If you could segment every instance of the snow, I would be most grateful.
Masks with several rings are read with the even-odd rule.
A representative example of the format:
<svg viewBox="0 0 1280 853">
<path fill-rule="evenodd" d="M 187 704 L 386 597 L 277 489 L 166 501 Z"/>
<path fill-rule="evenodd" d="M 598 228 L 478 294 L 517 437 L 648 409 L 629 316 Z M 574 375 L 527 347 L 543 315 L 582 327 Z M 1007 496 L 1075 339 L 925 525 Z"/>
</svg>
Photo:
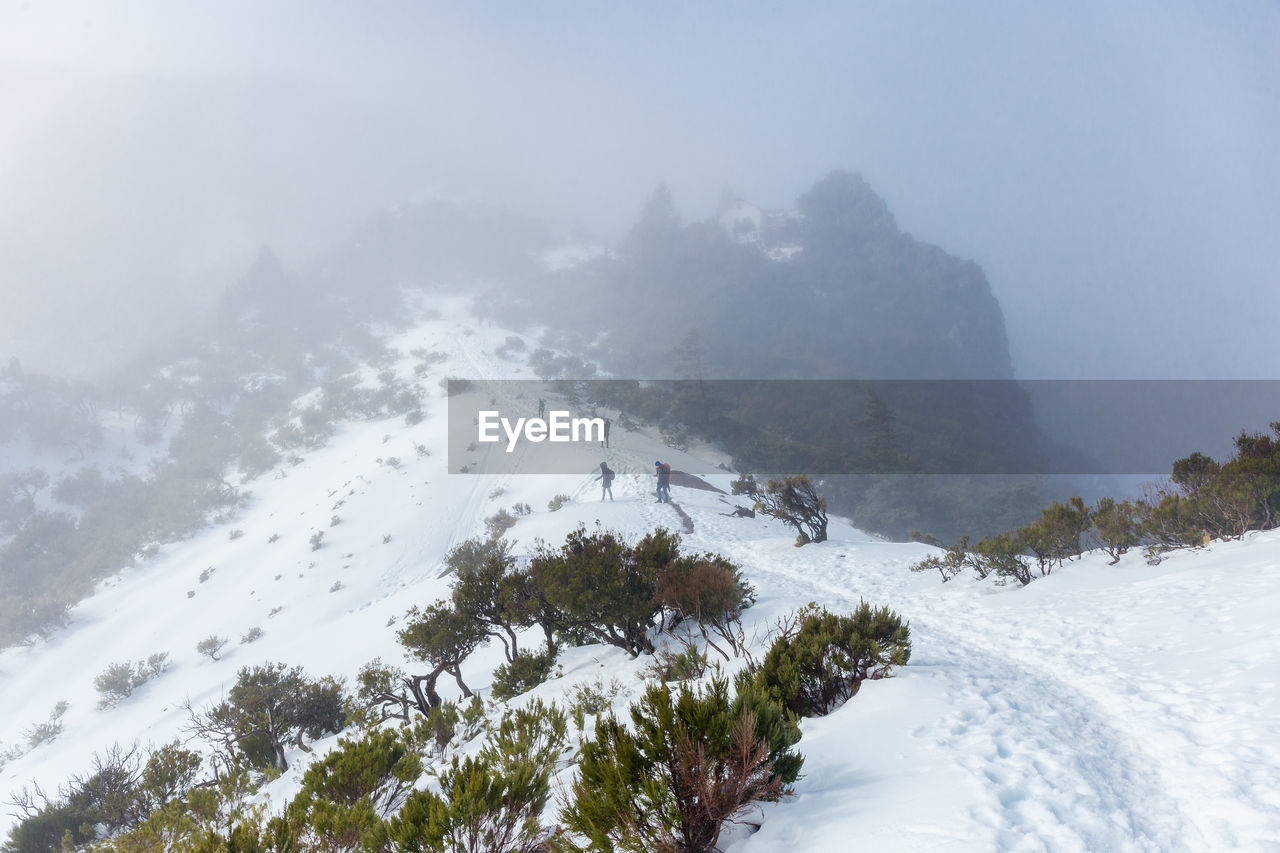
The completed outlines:
<svg viewBox="0 0 1280 853">
<path fill-rule="evenodd" d="M 891 606 L 910 621 L 914 656 L 894 678 L 870 683 L 835 714 L 802 722 L 805 765 L 793 797 L 765 807 L 729 834 L 728 849 L 740 853 L 801 850 L 1280 850 L 1280 635 L 1280 531 L 1173 555 L 1154 567 L 1132 552 L 1114 566 L 1092 553 L 1023 588 L 907 571 L 930 547 L 884 542 L 833 518 L 830 541 L 796 549 L 792 532 L 772 520 L 727 517 L 735 498 L 677 486 L 671 492 L 696 527 L 683 537 L 687 549 L 717 551 L 740 563 L 759 594 L 745 621 L 760 650 L 772 620 L 810 601 L 846 612 L 863 600 Z M 0 767 L 0 795 L 35 781 L 50 792 L 112 742 L 154 744 L 185 737 L 183 702 L 208 705 L 231 686 L 240 667 L 278 660 L 350 679 L 373 657 L 412 670 L 394 636 L 404 611 L 448 594 L 441 561 L 450 546 L 484 531 L 484 518 L 521 501 L 534 509 L 508 532 L 520 552 L 597 522 L 637 537 L 659 525 L 681 529 L 675 509 L 653 500 L 652 460 L 662 457 L 681 470 L 711 470 L 720 459 L 702 448 L 683 455 L 663 447 L 655 433 L 613 430 L 613 448 L 586 457 L 581 475 L 463 475 L 447 470 L 446 403 L 440 377 L 507 378 L 518 368 L 493 353 L 512 331 L 473 324 L 451 303 L 440 316 L 394 338 L 400 375 L 409 375 L 417 347 L 449 353 L 423 381 L 431 393 L 422 423 L 407 427 L 402 419 L 346 424 L 322 447 L 251 482 L 252 500 L 238 515 L 117 574 L 72 612 L 72 625 L 45 642 L 0 653 L 0 754 L 63 699 L 70 703 L 59 736 Z M 562 673 L 529 696 L 559 700 L 576 683 L 619 680 L 618 710 L 640 693 L 643 664 L 614 649 L 585 647 L 564 652 Z M 172 667 L 112 710 L 97 710 L 93 679 L 111 663 L 169 651 Z M 467 684 L 484 694 L 503 653 L 495 641 L 463 664 Z M 289 773 L 266 789 L 275 808 L 287 801 L 307 763 L 334 745 L 332 738 L 310 755 L 294 750 Z M 613 502 L 601 502 L 592 470 L 604 458 L 617 473 Z M 195 644 L 211 634 L 232 638 L 219 662 L 195 653 Z M 555 513 L 546 504 L 559 492 L 573 500 Z M 251 645 L 238 639 L 255 625 L 265 633 Z M 704 475 L 726 492 L 732 474 Z M 308 541 L 318 530 L 326 534 L 318 551 Z M 446 678 L 441 692 L 457 697 L 456 686 Z"/>
</svg>

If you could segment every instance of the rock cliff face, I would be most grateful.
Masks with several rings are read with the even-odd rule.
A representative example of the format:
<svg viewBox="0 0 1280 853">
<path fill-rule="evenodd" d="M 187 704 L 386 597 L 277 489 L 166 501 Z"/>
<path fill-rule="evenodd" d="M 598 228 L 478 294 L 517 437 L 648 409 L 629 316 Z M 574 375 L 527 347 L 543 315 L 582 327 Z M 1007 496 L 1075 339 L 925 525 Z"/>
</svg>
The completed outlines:
<svg viewBox="0 0 1280 853">
<path fill-rule="evenodd" d="M 684 224 L 677 220 L 665 190 L 654 194 L 631 233 L 614 254 L 558 273 L 523 296 L 526 308 L 556 325 L 569 324 L 593 337 L 603 331 L 606 343 L 597 354 L 603 362 L 630 375 L 662 376 L 672 373 L 671 350 L 694 328 L 705 346 L 708 375 L 734 378 L 1008 379 L 1012 373 L 1003 316 L 980 267 L 901 231 L 885 203 L 859 175 L 837 171 L 801 196 L 795 211 L 765 211 L 731 200 L 716 220 Z"/>
</svg>

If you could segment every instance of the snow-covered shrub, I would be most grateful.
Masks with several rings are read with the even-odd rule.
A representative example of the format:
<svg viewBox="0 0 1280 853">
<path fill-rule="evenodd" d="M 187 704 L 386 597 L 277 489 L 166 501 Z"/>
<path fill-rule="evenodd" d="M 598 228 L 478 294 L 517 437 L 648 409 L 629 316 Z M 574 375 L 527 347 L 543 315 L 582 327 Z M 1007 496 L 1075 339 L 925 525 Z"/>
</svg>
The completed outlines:
<svg viewBox="0 0 1280 853">
<path fill-rule="evenodd" d="M 215 635 L 212 635 L 199 642 L 196 647 L 197 652 L 207 656 L 212 660 L 217 661 L 221 651 L 229 641 L 229 639 Z"/>
<path fill-rule="evenodd" d="M 398 806 L 401 798 L 423 772 L 422 760 L 395 730 L 383 729 L 364 733 L 359 739 L 342 739 L 337 748 L 309 767 L 303 777 L 300 791 L 287 807 L 283 819 L 290 841 L 300 850 L 336 850 L 372 849 L 383 828 L 382 823 Z"/>
<path fill-rule="evenodd" d="M 895 666 L 906 665 L 910 656 L 909 627 L 898 614 L 886 607 L 873 608 L 864 600 L 852 615 L 842 616 L 820 609 L 805 616 L 793 636 L 781 636 L 777 638 L 758 667 L 747 671 L 739 679 L 740 690 L 752 683 L 795 716 L 822 716 L 836 709 L 857 692 L 863 680 L 887 677 Z"/>
<path fill-rule="evenodd" d="M 491 538 L 495 539 L 499 537 L 517 523 L 517 519 L 509 512 L 505 509 L 499 509 L 494 515 L 490 516 L 485 519 L 486 530 Z"/>
<path fill-rule="evenodd" d="M 254 642 L 262 637 L 264 632 L 260 627 L 254 626 L 242 635 L 239 641 L 243 644 L 246 644 Z"/>
<path fill-rule="evenodd" d="M 968 537 L 965 536 L 948 548 L 943 556 L 929 555 L 911 566 L 909 570 L 918 572 L 927 571 L 938 571 L 943 581 L 947 581 L 966 570 L 969 566 L 967 559 Z"/>
<path fill-rule="evenodd" d="M 555 647 L 544 647 L 540 652 L 521 651 L 516 654 L 513 661 L 498 666 L 493 673 L 492 698 L 504 701 L 524 693 L 545 682 L 554 669 L 558 651 Z"/>
<path fill-rule="evenodd" d="M 475 757 L 455 758 L 439 775 L 439 793 L 431 789 L 412 792 L 399 814 L 386 822 L 386 835 L 393 849 L 520 853 L 534 853 L 548 849 L 548 833 L 539 820 L 550 797 L 551 778 L 567 740 L 564 714 L 539 702 L 527 708 L 508 713 L 492 733 L 484 748 Z"/>
<path fill-rule="evenodd" d="M 606 686 L 598 677 L 594 683 L 584 682 L 575 685 L 571 691 L 569 711 L 579 732 L 583 730 L 586 716 L 596 716 L 611 708 L 614 701 L 623 689 L 623 685 L 616 679 L 611 680 L 610 684 Z"/>
<path fill-rule="evenodd" d="M 183 801 L 195 782 L 203 761 L 198 754 L 183 749 L 175 742 L 155 749 L 148 756 L 135 748 L 126 750 L 117 745 L 94 756 L 91 771 L 70 778 L 51 799 L 38 789 L 34 793 L 24 789 L 17 800 L 23 820 L 12 830 L 4 850 L 16 853 L 42 853 L 49 850 L 72 849 L 65 844 L 80 845 L 111 838 L 105 847 L 93 846 L 93 850 L 127 851 L 160 848 L 159 824 L 172 829 L 183 823 L 194 828 L 191 811 Z M 185 821 L 155 821 L 151 817 L 180 802 Z M 149 833 L 141 829 L 147 823 L 153 824 Z"/>
<path fill-rule="evenodd" d="M 709 660 L 707 655 L 691 644 L 678 653 L 665 648 L 655 652 L 653 662 L 642 671 L 646 678 L 651 678 L 663 683 L 701 678 L 705 675 L 708 668 Z"/>
<path fill-rule="evenodd" d="M 552 512 L 558 511 L 561 508 L 566 504 L 571 501 L 571 496 L 564 494 L 556 494 L 548 503 L 548 510 Z"/>
<path fill-rule="evenodd" d="M 95 678 L 94 684 L 101 697 L 98 703 L 99 709 L 109 709 L 130 696 L 135 689 L 163 672 L 168 666 L 168 653 L 158 653 L 136 663 L 122 662 L 113 663 Z"/>
<path fill-rule="evenodd" d="M 62 718 L 69 706 L 68 701 L 62 700 L 56 704 L 45 722 L 36 723 L 24 730 L 22 734 L 27 743 L 27 749 L 33 749 L 43 744 L 51 742 L 62 732 Z M 19 751 L 14 757 L 23 753 Z"/>
</svg>

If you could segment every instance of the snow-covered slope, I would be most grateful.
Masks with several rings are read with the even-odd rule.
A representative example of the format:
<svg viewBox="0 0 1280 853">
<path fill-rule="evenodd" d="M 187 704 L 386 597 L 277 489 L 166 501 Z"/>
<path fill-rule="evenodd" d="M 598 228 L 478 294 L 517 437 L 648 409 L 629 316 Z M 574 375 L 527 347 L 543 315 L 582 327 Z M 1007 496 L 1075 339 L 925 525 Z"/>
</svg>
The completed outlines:
<svg viewBox="0 0 1280 853">
<path fill-rule="evenodd" d="M 1022 590 L 960 578 L 947 584 L 906 568 L 931 550 L 925 545 L 887 543 L 833 520 L 830 541 L 797 549 L 791 532 L 775 521 L 729 517 L 732 497 L 676 486 L 672 496 L 694 523 L 686 547 L 719 552 L 740 563 L 760 595 L 745 621 L 761 640 L 774 619 L 810 601 L 844 612 L 863 599 L 891 606 L 910 621 L 914 657 L 895 678 L 866 684 L 854 699 L 826 718 L 803 721 L 805 766 L 794 797 L 765 809 L 759 833 L 738 829 L 728 848 L 736 851 L 849 850 L 1138 850 L 1275 849 L 1280 835 L 1280 622 L 1280 533 L 1256 534 L 1149 566 L 1135 553 L 1112 566 L 1089 554 Z M 401 419 L 345 425 L 324 447 L 251 483 L 252 499 L 238 516 L 115 576 L 72 612 L 72 625 L 49 641 L 0 653 L 0 750 L 27 742 L 23 733 L 67 700 L 61 733 L 0 768 L 0 795 L 34 781 L 49 792 L 113 742 L 160 744 L 184 735 L 184 700 L 200 707 L 221 697 L 243 666 L 279 661 L 350 679 L 373 657 L 414 671 L 394 637 L 404 610 L 448 594 L 440 563 L 449 546 L 484 532 L 484 518 L 521 501 L 533 507 L 507 534 L 524 551 L 538 538 L 554 543 L 579 524 L 602 524 L 636 537 L 660 525 L 681 530 L 676 509 L 652 500 L 652 459 L 693 463 L 645 431 L 614 431 L 613 447 L 599 455 L 619 472 L 614 501 L 602 503 L 593 475 L 533 476 L 463 475 L 447 471 L 443 376 L 530 378 L 527 370 L 493 354 L 511 332 L 474 324 L 456 307 L 393 341 L 406 356 L 396 369 L 411 373 L 415 347 L 448 352 L 451 358 L 432 367 L 426 421 L 410 427 Z M 562 675 L 533 691 L 542 698 L 562 697 L 575 683 L 620 680 L 619 710 L 641 691 L 643 664 L 614 649 L 585 647 L 564 652 Z M 138 659 L 168 651 L 173 665 L 112 710 L 97 710 L 93 679 L 112 662 Z M 481 650 L 462 667 L 469 684 L 483 694 L 502 653 L 496 645 Z M 268 789 L 277 804 L 285 801 L 314 754 L 291 753 L 292 769 Z M 197 654 L 197 642 L 214 634 L 232 639 L 218 661 Z M 561 492 L 574 499 L 554 513 L 547 502 Z M 237 641 L 254 626 L 264 633 L 255 643 Z M 727 492 L 731 474 L 707 478 Z M 323 530 L 322 548 L 312 551 L 311 536 Z"/>
</svg>

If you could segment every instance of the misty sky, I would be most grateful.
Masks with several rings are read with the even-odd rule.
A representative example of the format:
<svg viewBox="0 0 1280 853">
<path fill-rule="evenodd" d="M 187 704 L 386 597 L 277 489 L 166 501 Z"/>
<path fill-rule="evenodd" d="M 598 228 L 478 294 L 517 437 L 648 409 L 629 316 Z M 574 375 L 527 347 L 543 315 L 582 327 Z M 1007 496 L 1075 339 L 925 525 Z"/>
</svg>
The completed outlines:
<svg viewBox="0 0 1280 853">
<path fill-rule="evenodd" d="M 662 180 L 687 218 L 708 217 L 725 187 L 764 207 L 784 206 L 834 167 L 860 171 L 887 200 L 904 230 L 982 264 L 1004 309 L 1020 377 L 1280 377 L 1274 325 L 1280 315 L 1280 4 L 1273 0 L 1233 3 L 659 3 L 55 2 L 0 0 L 0 356 L 16 353 L 36 367 L 76 371 L 123 356 L 174 315 L 199 309 L 269 243 L 288 265 L 302 266 L 379 206 L 437 197 L 499 202 L 616 240 Z M 121 344 L 104 350 L 103 323 Z"/>
</svg>

